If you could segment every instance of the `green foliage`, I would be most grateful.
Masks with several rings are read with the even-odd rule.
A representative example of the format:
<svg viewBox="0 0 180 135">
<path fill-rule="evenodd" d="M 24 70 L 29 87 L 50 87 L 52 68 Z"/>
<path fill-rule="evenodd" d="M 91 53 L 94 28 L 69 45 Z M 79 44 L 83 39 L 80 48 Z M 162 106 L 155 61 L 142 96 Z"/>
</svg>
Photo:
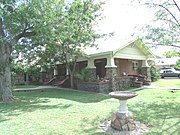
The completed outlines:
<svg viewBox="0 0 180 135">
<path fill-rule="evenodd" d="M 97 33 L 94 29 L 94 26 L 99 23 L 98 22 L 101 18 L 101 7 L 102 3 L 95 2 L 94 0 L 88 0 L 84 1 L 80 0 L 75 0 L 71 3 L 66 3 L 61 7 L 63 8 L 58 8 L 59 5 L 54 9 L 56 13 L 53 22 L 51 26 L 53 30 L 52 34 L 50 38 L 50 42 L 47 42 L 47 44 L 44 52 L 39 55 L 41 59 L 40 61 L 43 62 L 52 62 L 60 61 L 61 63 L 65 63 L 68 68 L 69 68 L 70 63 L 75 63 L 75 62 L 79 56 L 80 57 L 84 55 L 84 49 L 88 47 L 96 47 L 95 40 L 104 36 L 102 33 L 102 35 Z"/>
<path fill-rule="evenodd" d="M 169 57 L 176 57 L 180 56 L 180 52 L 176 50 L 172 50 L 174 51 L 169 51 L 164 54 L 164 56 Z"/>
<path fill-rule="evenodd" d="M 55 13 L 56 13 L 53 21 L 51 25 L 52 29 L 52 34 L 50 38 L 50 42 L 47 42 L 45 49 L 45 51 L 39 55 L 40 59 L 40 63 L 44 62 L 45 63 L 51 63 L 53 64 L 57 62 L 61 62 L 61 63 L 66 65 L 66 67 L 69 71 L 69 75 L 73 76 L 75 69 L 75 65 L 78 58 L 84 56 L 84 50 L 88 47 L 94 47 L 98 46 L 95 43 L 96 40 L 105 36 L 105 34 L 101 34 L 96 32 L 94 28 L 98 23 L 98 21 L 102 18 L 101 15 L 101 11 L 102 11 L 101 7 L 103 3 L 102 2 L 98 2 L 94 0 L 75 0 L 70 3 L 64 3 L 64 5 L 62 5 L 62 8 L 58 8 L 58 5 L 55 9 L 54 7 Z M 73 82 L 71 82 L 71 87 L 73 87 Z M 72 78 L 71 81 L 73 80 Z"/>
<path fill-rule="evenodd" d="M 11 54 L 16 55 L 18 59 L 21 59 L 23 64 L 24 63 L 28 65 L 24 67 L 17 67 L 16 71 L 20 73 L 22 69 L 24 72 L 32 72 L 30 65 L 34 63 L 42 65 L 47 64 L 55 64 L 57 60 L 66 65 L 68 69 L 71 69 L 71 72 L 68 72 L 72 75 L 76 66 L 72 66 L 72 62 L 75 65 L 77 58 L 82 56 L 84 54 L 83 49 L 90 47 L 95 46 L 95 40 L 104 36 L 104 34 L 99 34 L 94 30 L 94 26 L 99 23 L 98 22 L 101 18 L 101 6 L 103 3 L 92 0 L 75 0 L 70 2 L 62 0 L 4 0 L 0 2 L 0 41 L 3 45 L 8 44 L 12 51 L 7 54 L 9 58 Z M 0 56 L 4 54 L 2 52 L 0 49 Z"/>
<path fill-rule="evenodd" d="M 158 80 L 160 77 L 160 72 L 156 67 L 154 64 L 153 67 L 152 65 L 150 69 L 151 79 L 153 82 Z"/>
<path fill-rule="evenodd" d="M 174 65 L 174 68 L 178 70 L 180 70 L 180 61 L 179 59 L 176 63 L 176 65 Z"/>
<path fill-rule="evenodd" d="M 75 71 L 74 76 L 82 81 L 88 82 L 92 82 L 97 81 L 96 77 L 92 74 L 92 70 L 86 68 L 84 69 L 80 72 L 76 72 Z"/>
<path fill-rule="evenodd" d="M 154 19 L 152 23 L 147 25 L 144 27 L 143 28 L 143 36 L 151 46 L 163 46 L 167 45 L 168 46 L 172 46 L 178 48 L 180 48 L 180 25 L 179 14 L 180 16 L 180 11 L 179 7 L 180 7 L 179 3 L 174 0 L 153 1 L 147 1 L 145 0 L 145 4 L 153 10 L 151 11 L 155 11 L 155 14 Z"/>
<path fill-rule="evenodd" d="M 12 63 L 12 68 L 11 72 L 12 76 L 12 81 L 13 85 L 14 85 L 16 77 L 20 75 L 28 74 L 33 80 L 34 82 L 35 80 L 37 84 L 38 83 L 40 79 L 39 80 L 40 76 L 40 68 L 35 65 L 28 65 L 20 63 L 14 63 L 13 65 Z"/>
</svg>

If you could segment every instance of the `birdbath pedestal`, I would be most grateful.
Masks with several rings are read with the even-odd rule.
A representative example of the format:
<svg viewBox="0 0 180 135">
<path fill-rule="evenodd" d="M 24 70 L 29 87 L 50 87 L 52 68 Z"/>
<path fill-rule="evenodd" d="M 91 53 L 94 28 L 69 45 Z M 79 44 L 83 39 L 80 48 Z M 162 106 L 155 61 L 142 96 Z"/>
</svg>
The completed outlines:
<svg viewBox="0 0 180 135">
<path fill-rule="evenodd" d="M 115 91 L 108 94 L 110 95 L 110 96 L 119 100 L 120 103 L 119 110 L 113 113 L 111 121 L 111 127 L 117 130 L 124 131 L 131 131 L 135 129 L 136 127 L 135 123 L 133 119 L 133 115 L 131 111 L 130 113 L 128 110 L 128 108 L 126 104 L 127 100 L 136 96 L 138 95 L 134 92 L 124 91 Z"/>
</svg>

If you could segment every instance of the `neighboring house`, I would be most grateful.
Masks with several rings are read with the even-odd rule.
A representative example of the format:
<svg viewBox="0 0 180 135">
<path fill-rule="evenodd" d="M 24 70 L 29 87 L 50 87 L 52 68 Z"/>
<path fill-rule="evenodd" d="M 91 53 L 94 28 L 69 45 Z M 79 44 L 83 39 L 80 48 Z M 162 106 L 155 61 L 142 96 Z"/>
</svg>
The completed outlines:
<svg viewBox="0 0 180 135">
<path fill-rule="evenodd" d="M 180 57 L 174 57 L 170 58 L 156 58 L 155 62 L 156 66 L 160 69 L 160 68 L 164 68 L 173 67 L 176 63 L 179 59 L 180 61 Z"/>
<path fill-rule="evenodd" d="M 150 61 L 154 61 L 154 56 L 150 51 L 140 39 L 136 40 L 128 43 L 129 44 L 122 45 L 117 49 L 113 51 L 110 51 L 93 54 L 78 59 L 76 67 L 76 71 L 80 71 L 85 68 L 88 68 L 92 70 L 92 72 L 96 77 L 101 78 L 105 78 L 110 80 L 113 82 L 112 80 L 116 80 L 114 79 L 120 76 L 119 81 L 124 79 L 122 78 L 128 78 L 128 74 L 129 76 L 138 75 L 143 75 L 147 77 L 147 80 L 151 80 L 150 73 L 150 65 L 148 64 Z M 54 69 L 54 75 L 59 76 L 62 78 L 68 74 L 66 68 L 62 65 L 57 65 L 57 68 Z"/>
</svg>

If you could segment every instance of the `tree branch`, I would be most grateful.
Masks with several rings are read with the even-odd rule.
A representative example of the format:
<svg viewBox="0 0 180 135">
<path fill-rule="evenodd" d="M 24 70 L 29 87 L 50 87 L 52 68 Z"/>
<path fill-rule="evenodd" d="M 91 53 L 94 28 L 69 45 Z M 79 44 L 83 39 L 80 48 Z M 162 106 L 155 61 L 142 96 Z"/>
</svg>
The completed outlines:
<svg viewBox="0 0 180 135">
<path fill-rule="evenodd" d="M 19 34 L 14 38 L 17 42 L 20 38 L 25 37 L 30 37 L 36 35 L 36 33 L 34 32 L 23 32 Z"/>
<path fill-rule="evenodd" d="M 32 25 L 28 27 L 28 24 L 24 24 L 26 25 L 24 29 L 21 33 L 14 37 L 16 38 L 12 39 L 15 40 L 17 43 L 19 39 L 23 37 L 28 37 L 33 36 L 37 33 L 33 32 L 27 31 L 34 27 L 34 25 Z"/>
<path fill-rule="evenodd" d="M 5 37 L 5 34 L 3 28 L 3 21 L 1 17 L 0 20 L 0 37 Z"/>
<path fill-rule="evenodd" d="M 165 44 L 161 43 L 151 43 L 147 42 L 144 44 L 149 44 L 153 45 L 151 44 L 161 46 L 165 46 Z M 179 48 L 180 48 L 180 46 L 179 45 L 169 44 L 170 45 L 166 45 L 169 46 Z"/>
<path fill-rule="evenodd" d="M 149 5 L 158 6 L 166 10 L 173 18 L 177 23 L 179 25 L 180 25 L 179 21 L 177 19 L 169 9 L 164 6 L 160 4 L 152 3 L 146 3 L 144 4 Z"/>
<path fill-rule="evenodd" d="M 173 0 L 173 1 L 175 5 L 179 11 L 180 13 L 180 9 L 178 5 L 175 0 Z"/>
</svg>

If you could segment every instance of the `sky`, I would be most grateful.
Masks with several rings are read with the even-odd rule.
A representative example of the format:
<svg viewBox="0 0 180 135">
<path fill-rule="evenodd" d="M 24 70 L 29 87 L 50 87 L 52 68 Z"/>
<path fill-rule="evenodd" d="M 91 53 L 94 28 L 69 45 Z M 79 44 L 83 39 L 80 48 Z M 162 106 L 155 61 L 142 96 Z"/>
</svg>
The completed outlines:
<svg viewBox="0 0 180 135">
<path fill-rule="evenodd" d="M 106 0 L 106 3 L 103 8 L 104 8 L 103 14 L 105 18 L 99 22 L 99 27 L 97 28 L 99 32 L 105 33 L 109 33 L 114 32 L 114 36 L 109 38 L 106 40 L 98 40 L 98 44 L 99 50 L 91 49 L 88 50 L 89 54 L 99 52 L 110 51 L 118 48 L 118 47 L 127 43 L 130 41 L 135 39 L 135 37 L 132 37 L 132 34 L 136 33 L 139 27 L 140 28 L 141 28 L 146 24 L 150 23 L 154 18 L 154 13 L 151 9 L 146 6 L 142 4 L 137 3 L 137 0 Z M 156 54 L 161 55 L 170 49 L 168 48 L 158 48 L 152 51 Z"/>
</svg>

